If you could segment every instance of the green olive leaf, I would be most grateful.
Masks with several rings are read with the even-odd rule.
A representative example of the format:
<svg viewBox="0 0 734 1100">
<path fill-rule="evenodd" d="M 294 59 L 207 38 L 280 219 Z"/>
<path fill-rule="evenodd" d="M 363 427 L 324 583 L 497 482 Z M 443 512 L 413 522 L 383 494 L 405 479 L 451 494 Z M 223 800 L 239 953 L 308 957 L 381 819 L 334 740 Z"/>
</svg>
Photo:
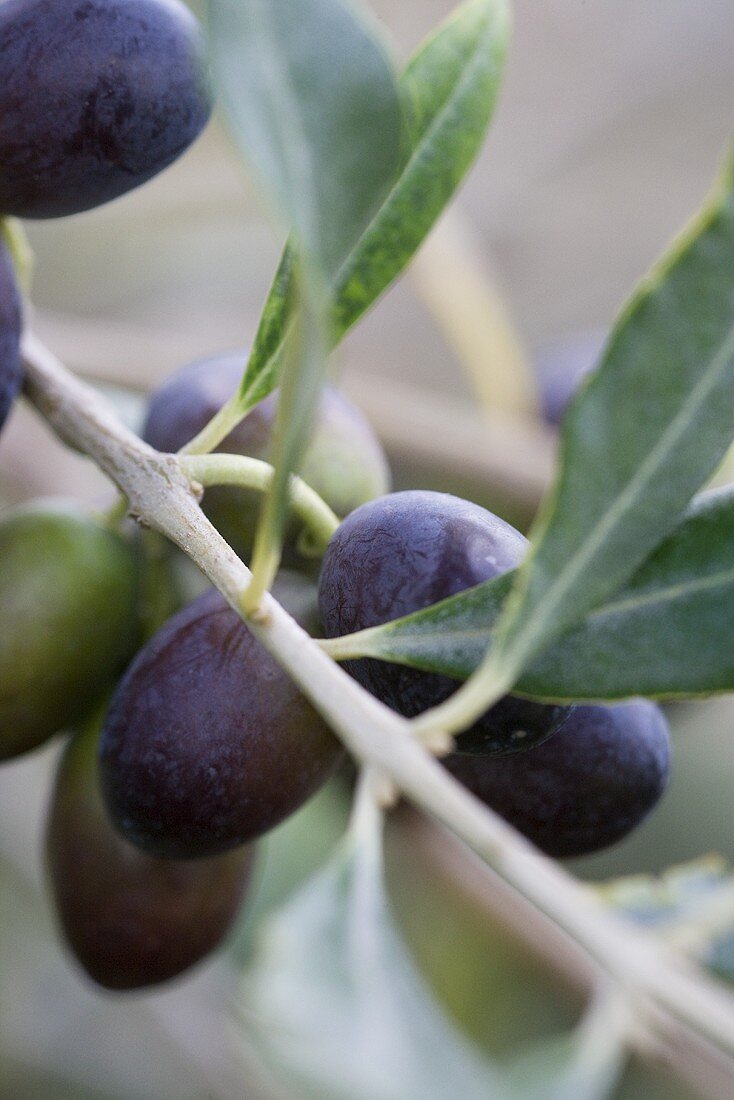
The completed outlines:
<svg viewBox="0 0 734 1100">
<path fill-rule="evenodd" d="M 275 426 L 272 459 L 274 469 L 273 480 L 264 500 L 256 533 L 252 558 L 253 590 L 250 596 L 255 607 L 265 587 L 269 587 L 277 572 L 290 498 L 289 488 L 291 473 L 297 469 L 307 445 L 324 378 L 327 350 L 325 335 L 326 314 L 303 269 L 300 264 L 295 286 L 293 336 L 288 345 Z"/>
<path fill-rule="evenodd" d="M 604 1100 L 617 1095 L 616 1086 L 629 1057 L 626 1040 L 626 1029 L 629 1011 L 621 996 L 610 990 L 594 998 L 578 1025 L 572 1030 L 540 1043 L 516 1057 L 506 1069 L 506 1082 L 514 1089 L 517 1100 Z"/>
<path fill-rule="evenodd" d="M 496 633 L 494 662 L 519 672 L 535 654 L 620 587 L 675 525 L 684 508 L 721 462 L 734 435 L 734 160 L 730 158 L 714 199 L 638 290 L 616 325 L 599 369 L 582 389 L 564 421 L 559 476 L 535 528 L 532 551 L 522 568 Z"/>
<path fill-rule="evenodd" d="M 335 344 L 405 268 L 470 168 L 483 142 L 497 99 L 509 32 L 507 0 L 468 0 L 420 49 L 403 74 L 399 87 L 408 117 L 410 149 L 396 180 L 368 225 L 355 225 L 332 282 L 334 305 L 331 340 Z M 268 297 L 241 385 L 238 407 L 242 416 L 279 384 L 288 329 L 288 307 L 292 282 L 292 245 L 287 246 Z"/>
<path fill-rule="evenodd" d="M 500 1062 L 491 1060 L 463 1034 L 445 1013 L 417 969 L 393 916 L 384 886 L 380 814 L 373 805 L 354 816 L 352 826 L 330 859 L 278 909 L 271 911 L 254 939 L 243 973 L 240 1002 L 241 1037 L 246 1051 L 260 1061 L 276 1083 L 301 1100 L 442 1100 L 454 1096 L 469 1100 L 541 1100 L 604 1100 L 610 1093 L 624 1059 L 624 1045 L 605 1005 L 593 1007 L 577 1027 L 530 1046 L 518 1035 L 518 1049 Z"/>
<path fill-rule="evenodd" d="M 734 436 L 734 158 L 730 156 L 717 191 L 699 216 L 639 288 L 616 325 L 599 368 L 582 386 L 566 417 L 562 434 L 559 473 L 531 535 L 531 551 L 520 569 L 496 627 L 492 649 L 474 676 L 444 704 L 427 713 L 420 722 L 454 730 L 465 727 L 504 691 L 516 684 L 529 664 L 552 643 L 618 590 L 675 526 L 693 495 L 714 474 Z"/>
<path fill-rule="evenodd" d="M 210 0 L 212 62 L 217 86 L 232 132 L 276 214 L 298 242 L 298 248 L 329 280 L 342 262 L 355 236 L 369 221 L 398 170 L 403 148 L 404 122 L 392 66 L 375 30 L 354 7 L 335 0 Z"/>
<path fill-rule="evenodd" d="M 263 508 L 253 555 L 253 588 L 246 598 L 254 606 L 278 569 L 291 473 L 297 469 L 307 442 L 324 375 L 331 319 L 330 287 L 354 239 L 370 221 L 396 175 L 402 159 L 405 133 L 402 107 L 392 67 L 373 26 L 340 0 L 211 0 L 212 65 L 228 120 L 243 154 L 282 225 L 293 234 L 293 256 L 286 256 L 276 277 L 276 286 L 284 288 L 279 300 L 266 307 L 262 329 L 267 343 L 272 326 L 282 319 L 294 334 L 284 365 L 282 398 L 278 412 L 272 460 L 276 471 Z"/>
<path fill-rule="evenodd" d="M 620 699 L 638 695 L 665 698 L 734 691 L 734 653 L 731 608 L 734 602 L 734 487 L 700 495 L 674 531 L 618 592 L 587 615 L 582 623 L 560 637 L 523 671 L 515 688 L 518 692 L 550 700 Z M 492 640 L 492 633 L 514 581 L 514 574 L 508 573 L 404 618 L 326 643 L 340 659 L 368 656 L 466 680 L 479 666 Z"/>
<path fill-rule="evenodd" d="M 462 181 L 482 146 L 497 99 L 509 35 L 509 15 L 505 0 L 469 0 L 423 45 L 408 66 L 400 82 L 409 114 L 412 142 L 411 154 L 382 206 L 351 249 L 339 271 L 335 294 L 337 334 L 343 335 L 405 268 Z"/>
<path fill-rule="evenodd" d="M 510 1095 L 497 1073 L 447 1019 L 420 977 L 394 924 L 383 886 L 380 825 L 376 814 L 357 830 L 352 829 L 334 857 L 266 923 L 244 975 L 241 998 L 244 1042 L 261 1059 L 276 1079 L 303 1100 L 405 1100 L 409 1097 L 437 1100 L 452 1096 L 480 1100 L 489 1096 L 502 1100 Z"/>
</svg>

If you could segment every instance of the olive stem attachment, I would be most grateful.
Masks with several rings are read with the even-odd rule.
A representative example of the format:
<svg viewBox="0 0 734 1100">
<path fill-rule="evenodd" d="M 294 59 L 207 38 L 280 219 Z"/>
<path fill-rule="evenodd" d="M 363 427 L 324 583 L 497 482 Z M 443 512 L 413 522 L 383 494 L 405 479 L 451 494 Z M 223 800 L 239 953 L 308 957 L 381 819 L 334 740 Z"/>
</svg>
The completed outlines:
<svg viewBox="0 0 734 1100">
<path fill-rule="evenodd" d="M 205 489 L 214 486 L 232 486 L 250 489 L 265 493 L 270 489 L 274 472 L 273 467 L 266 462 L 247 456 L 217 453 L 211 454 L 181 455 L 179 459 L 181 469 L 190 480 L 197 483 Z M 321 556 L 341 521 L 320 496 L 297 475 L 293 475 L 290 480 L 290 499 L 293 510 L 302 521 L 310 534 L 309 547 L 316 556 Z"/>
<path fill-rule="evenodd" d="M 548 916 L 568 937 L 585 959 L 591 959 L 601 978 L 606 973 L 634 1003 L 637 1027 L 654 1026 L 656 1032 L 680 1042 L 682 1026 L 704 1048 L 709 1066 L 716 1067 L 725 1057 L 734 1074 L 734 998 L 655 936 L 605 908 L 602 901 L 469 792 L 415 739 L 410 723 L 365 691 L 319 647 L 268 593 L 262 600 L 262 614 L 248 621 L 249 630 L 294 680 L 360 763 L 388 775 L 398 789 L 468 844 L 517 894 L 527 906 Z M 23 338 L 26 395 L 60 437 L 89 454 L 129 500 L 131 513 L 163 534 L 187 553 L 242 617 L 241 598 L 252 578 L 249 570 L 203 514 L 177 456 L 158 453 L 127 429 L 102 397 L 68 371 L 38 339 L 28 332 Z"/>
<path fill-rule="evenodd" d="M 185 445 L 178 453 L 182 456 L 196 456 L 205 455 L 216 448 L 238 425 L 250 410 L 252 406 L 244 405 L 240 398 L 239 393 L 235 393 L 217 412 L 198 434 Z"/>
</svg>

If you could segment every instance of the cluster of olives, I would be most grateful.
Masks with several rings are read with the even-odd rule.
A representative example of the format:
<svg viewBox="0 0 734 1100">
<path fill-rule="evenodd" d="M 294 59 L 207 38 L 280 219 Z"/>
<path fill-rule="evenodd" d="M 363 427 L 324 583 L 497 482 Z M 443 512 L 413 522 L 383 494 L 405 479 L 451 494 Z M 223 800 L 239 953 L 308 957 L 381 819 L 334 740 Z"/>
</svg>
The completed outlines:
<svg viewBox="0 0 734 1100">
<path fill-rule="evenodd" d="M 670 749 L 667 724 L 658 706 L 644 700 L 619 705 L 564 707 L 539 703 L 509 695 L 498 702 L 457 738 L 456 750 L 443 761 L 453 775 L 548 854 L 560 856 L 584 855 L 613 844 L 637 826 L 657 802 L 667 782 Z M 324 556 L 319 585 L 319 605 L 325 633 L 332 637 L 378 625 L 419 610 L 519 565 L 528 543 L 514 528 L 479 506 L 445 494 L 422 491 L 394 493 L 361 506 L 345 519 L 331 541 Z M 401 714 L 412 717 L 444 701 L 458 686 L 446 677 L 372 659 L 349 662 L 349 671 L 365 688 Z"/>
<path fill-rule="evenodd" d="M 11 758 L 33 749 L 61 730 L 76 730 L 60 765 L 48 827 L 48 864 L 52 894 L 65 938 L 88 973 L 107 988 L 131 988 L 166 980 L 199 960 L 223 938 L 241 904 L 253 862 L 253 841 L 297 809 L 333 773 L 343 755 L 341 746 L 326 724 L 218 592 L 210 589 L 167 618 L 147 640 L 146 571 L 150 566 L 138 533 L 115 530 L 66 501 L 42 501 L 8 513 L 0 522 L 0 601 L 19 630 L 6 632 L 0 640 L 0 757 Z M 380 445 L 362 415 L 333 388 L 322 400 L 318 428 L 308 456 L 313 478 L 332 507 L 346 513 L 388 486 L 387 464 Z M 219 407 L 206 386 L 208 362 L 186 367 L 151 398 L 145 434 L 168 448 L 182 444 Z M 246 455 L 265 453 L 272 427 L 272 403 L 248 415 L 225 445 Z M 311 579 L 289 580 L 284 573 L 276 593 L 303 624 L 315 631 L 316 591 Z M 244 493 L 225 502 L 233 539 L 243 546 L 250 541 L 257 514 L 255 499 Z M 213 359 L 212 376 L 220 405 L 236 387 L 242 357 Z M 153 580 L 171 592 L 155 601 L 175 607 L 178 598 L 171 570 L 162 570 Z M 221 382 L 223 363 L 230 385 Z"/>
<path fill-rule="evenodd" d="M 0 518 L 0 605 L 11 628 L 0 634 L 0 759 L 17 757 L 63 731 L 72 733 L 57 774 L 46 836 L 50 888 L 64 935 L 83 968 L 100 984 L 117 990 L 164 982 L 197 962 L 219 943 L 237 914 L 251 874 L 255 841 L 303 804 L 335 771 L 343 752 L 331 730 L 222 597 L 211 589 L 182 607 L 171 589 L 171 614 L 152 631 L 145 609 L 149 561 L 139 534 L 95 518 L 70 503 L 43 501 Z M 153 176 L 183 152 L 203 128 L 212 109 L 203 42 L 197 22 L 178 0 L 5 0 L 0 7 L 0 215 L 42 218 L 78 213 L 116 197 Z M 518 565 L 527 545 L 520 533 L 476 505 L 432 492 L 389 493 L 389 472 L 380 445 L 362 415 L 333 388 L 326 389 L 301 473 L 343 520 L 322 561 L 317 604 L 328 636 L 360 630 L 417 610 Z M 592 851 L 620 838 L 640 821 L 661 794 L 668 768 L 668 736 L 662 714 L 649 703 L 574 708 L 543 704 L 509 695 L 461 735 L 445 767 L 547 852 L 564 856 Z M 152 397 L 143 434 L 159 450 L 178 451 L 236 390 L 244 355 L 231 353 L 185 367 Z M 368 690 L 403 715 L 413 716 L 445 699 L 457 686 L 448 679 L 373 660 L 351 662 L 348 670 Z M 20 386 L 21 305 L 9 252 L 0 245 L 0 424 Z M 219 487 L 206 492 L 202 507 L 241 554 L 250 552 L 259 502 L 243 490 Z M 268 456 L 276 396 L 259 404 L 222 444 L 222 450 L 257 457 Z M 311 614 L 297 586 L 282 597 L 294 613 Z"/>
</svg>

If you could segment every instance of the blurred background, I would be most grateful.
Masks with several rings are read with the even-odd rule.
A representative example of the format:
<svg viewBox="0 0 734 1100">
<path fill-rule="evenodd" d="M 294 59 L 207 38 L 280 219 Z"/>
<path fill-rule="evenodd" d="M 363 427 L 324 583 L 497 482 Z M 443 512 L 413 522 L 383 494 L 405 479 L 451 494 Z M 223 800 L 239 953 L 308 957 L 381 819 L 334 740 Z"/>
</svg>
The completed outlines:
<svg viewBox="0 0 734 1100">
<path fill-rule="evenodd" d="M 699 205 L 712 183 L 730 134 L 734 90 L 734 7 L 729 0 L 515 0 L 515 32 L 504 92 L 486 149 L 452 211 L 409 274 L 347 340 L 333 363 L 343 386 L 368 413 L 389 451 L 396 485 L 450 489 L 494 508 L 519 525 L 527 525 L 552 469 L 555 431 L 540 415 L 546 379 L 566 363 L 589 364 L 625 296 Z M 57 744 L 0 770 L 0 1096 L 170 1100 L 274 1096 L 251 1065 L 243 1069 L 229 1014 L 238 965 L 259 915 L 286 894 L 331 845 L 345 818 L 342 789 L 328 790 L 269 842 L 254 897 L 230 946 L 195 976 L 158 994 L 114 999 L 94 991 L 58 947 L 42 888 L 41 841 L 44 811 Z M 219 123 L 214 124 L 184 160 L 131 196 L 84 216 L 27 226 L 36 257 L 32 320 L 40 335 L 63 360 L 105 388 L 132 423 L 139 422 L 142 395 L 180 365 L 201 355 L 249 345 L 281 248 Z M 447 840 L 404 812 L 391 828 L 390 861 L 393 896 L 417 957 L 454 1015 L 494 1052 L 505 1051 L 519 1024 L 530 1039 L 572 1021 L 579 1010 L 585 975 L 560 975 L 548 956 L 532 955 L 505 926 L 514 919 L 511 902 Z M 733 855 L 734 703 L 726 698 L 671 709 L 676 758 L 670 791 L 649 824 L 609 854 L 580 862 L 572 869 L 590 879 L 656 870 L 710 851 Z M 110 491 L 91 464 L 63 449 L 25 407 L 18 408 L 0 442 L 0 504 L 58 492 L 98 502 Z M 448 0 L 377 0 L 374 5 L 404 57 L 452 7 Z M 632 1071 L 620 1095 L 675 1096 L 671 1083 L 640 1077 Z"/>
</svg>

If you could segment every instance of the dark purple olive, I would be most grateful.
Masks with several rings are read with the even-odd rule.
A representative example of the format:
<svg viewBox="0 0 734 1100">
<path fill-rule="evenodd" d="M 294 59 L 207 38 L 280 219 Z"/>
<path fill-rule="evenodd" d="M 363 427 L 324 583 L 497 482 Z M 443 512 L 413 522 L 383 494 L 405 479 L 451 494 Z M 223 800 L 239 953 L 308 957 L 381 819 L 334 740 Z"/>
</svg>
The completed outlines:
<svg viewBox="0 0 734 1100">
<path fill-rule="evenodd" d="M 605 343 L 606 335 L 601 329 L 582 332 L 540 350 L 535 359 L 535 372 L 542 415 L 549 424 L 556 427 L 560 424 L 569 405 L 583 379 L 596 367 Z"/>
<path fill-rule="evenodd" d="M 181 974 L 213 951 L 223 939 L 238 913 L 251 873 L 254 850 L 251 845 L 226 854 L 202 860 L 162 860 L 143 853 L 120 837 L 107 816 L 100 792 L 97 762 L 99 720 L 94 721 L 69 742 L 58 771 L 47 825 L 46 854 L 50 890 L 63 936 L 82 967 L 101 986 L 116 990 L 135 989 L 164 982 Z"/>
<path fill-rule="evenodd" d="M 347 517 L 333 537 L 324 557 L 319 584 L 319 604 L 326 637 L 335 637 L 384 623 L 424 608 L 517 566 L 526 552 L 527 542 L 513 527 L 481 507 L 449 495 L 427 491 L 397 492 L 364 505 Z M 569 708 L 505 696 L 458 738 L 457 747 L 468 754 L 524 750 L 553 733 L 569 715 Z M 372 658 L 347 663 L 348 671 L 375 696 L 400 713 L 410 718 L 444 701 L 458 688 L 455 680 Z"/>
<path fill-rule="evenodd" d="M 20 351 L 21 325 L 21 302 L 13 263 L 8 250 L 0 236 L 0 429 L 4 423 L 21 386 L 22 378 L 22 369 Z"/>
<path fill-rule="evenodd" d="M 205 41 L 196 19 L 180 0 L 4 0 L 0 7 L 0 213 L 30 218 L 48 218 L 77 213 L 109 201 L 147 181 L 178 158 L 200 133 L 210 116 L 211 104 Z"/>
<path fill-rule="evenodd" d="M 289 678 L 215 590 L 201 596 L 169 620 L 140 652 L 115 691 L 105 723 L 100 748 L 103 791 L 111 816 L 122 835 L 141 848 L 159 856 L 181 858 L 211 855 L 231 849 L 264 833 L 300 807 L 333 772 L 342 754 L 339 742 Z"/>
<path fill-rule="evenodd" d="M 444 762 L 451 773 L 471 791 L 550 856 L 567 857 L 592 853 L 616 843 L 638 826 L 651 811 L 665 790 L 669 771 L 670 745 L 667 723 L 660 709 L 651 702 L 642 700 L 611 706 L 578 706 L 559 732 L 546 742 L 519 756 L 490 758 L 450 755 Z"/>
<path fill-rule="evenodd" d="M 301 477 L 342 517 L 363 503 L 387 491 L 390 485 L 389 468 L 380 444 L 362 413 L 335 388 L 327 387 L 324 391 L 313 434 L 300 470 Z M 247 354 L 240 352 L 224 354 L 186 366 L 174 374 L 152 396 L 143 433 L 145 440 L 161 452 L 176 452 L 199 432 L 236 390 L 243 373 Z M 213 487 L 205 493 L 204 510 L 229 543 L 246 557 L 251 551 L 262 499 L 261 494 L 232 487 Z M 272 394 L 252 410 L 219 446 L 218 450 L 265 460 L 269 458 L 277 405 L 277 394 Z"/>
</svg>

